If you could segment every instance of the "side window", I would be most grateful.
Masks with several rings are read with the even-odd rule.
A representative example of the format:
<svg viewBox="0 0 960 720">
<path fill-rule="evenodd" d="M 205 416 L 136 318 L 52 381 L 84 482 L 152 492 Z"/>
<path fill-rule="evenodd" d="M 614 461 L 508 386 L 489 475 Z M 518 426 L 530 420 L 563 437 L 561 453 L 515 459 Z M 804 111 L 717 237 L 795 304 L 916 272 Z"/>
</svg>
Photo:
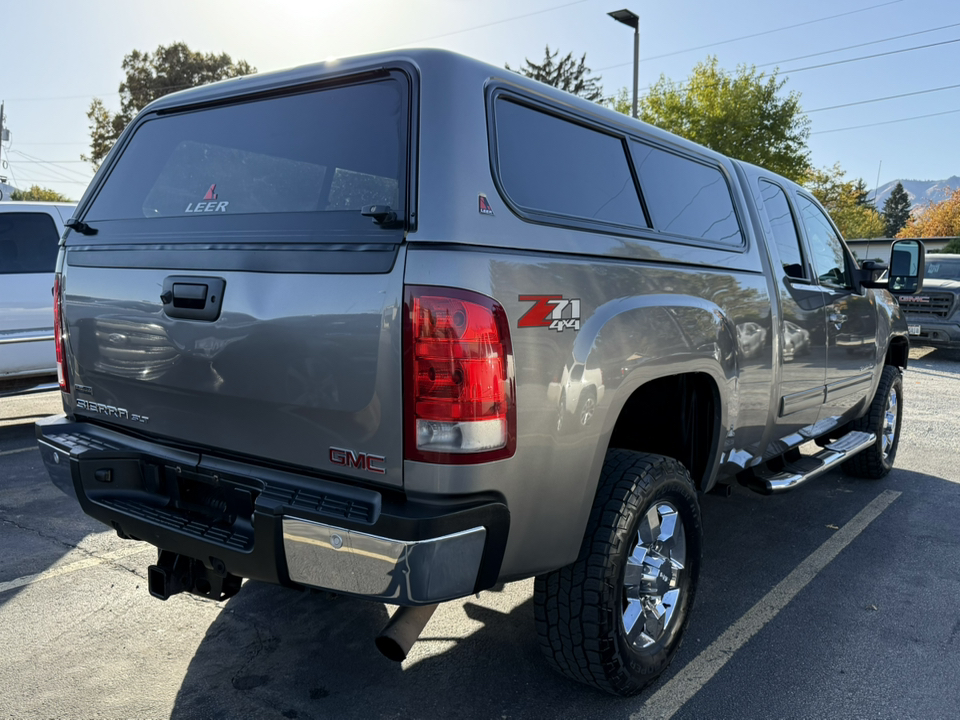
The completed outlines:
<svg viewBox="0 0 960 720">
<path fill-rule="evenodd" d="M 0 212 L 0 274 L 54 273 L 56 264 L 59 236 L 56 225 L 51 217 L 44 213 L 8 212 Z"/>
<path fill-rule="evenodd" d="M 669 152 L 633 141 L 630 145 L 641 186 L 654 229 L 663 232 L 735 246 L 742 246 L 743 238 L 728 185 L 722 172 L 718 168 Z"/>
<path fill-rule="evenodd" d="M 784 191 L 778 186 L 762 179 L 759 183 L 763 209 L 772 229 L 779 256 L 785 273 L 789 278 L 806 279 L 806 274 L 804 267 L 802 250 L 797 228 Z"/>
<path fill-rule="evenodd" d="M 815 271 L 821 283 L 847 288 L 852 287 L 849 274 L 844 247 L 838 234 L 823 211 L 802 195 L 797 196 L 802 223 L 806 231 Z"/>
<path fill-rule="evenodd" d="M 500 97 L 496 102 L 496 136 L 500 180 L 510 199 L 523 208 L 558 215 L 646 228 L 647 224 L 621 139 Z"/>
</svg>

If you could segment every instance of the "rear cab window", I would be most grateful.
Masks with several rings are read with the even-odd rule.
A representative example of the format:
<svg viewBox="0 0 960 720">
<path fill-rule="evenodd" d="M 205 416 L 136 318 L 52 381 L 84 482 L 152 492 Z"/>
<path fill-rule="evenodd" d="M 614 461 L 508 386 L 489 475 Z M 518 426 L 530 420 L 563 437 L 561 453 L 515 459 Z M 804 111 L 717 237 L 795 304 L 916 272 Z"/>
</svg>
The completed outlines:
<svg viewBox="0 0 960 720">
<path fill-rule="evenodd" d="M 409 87 L 401 73 L 391 73 L 389 77 L 257 99 L 233 99 L 223 104 L 179 111 L 161 111 L 141 121 L 82 219 L 109 236 L 112 223 L 125 228 L 180 235 L 186 227 L 195 232 L 255 230 L 261 227 L 282 231 L 270 237 L 282 239 L 284 230 L 339 231 L 354 228 L 369 232 L 373 222 L 359 213 L 365 205 L 386 205 L 402 219 L 406 212 Z"/>
<path fill-rule="evenodd" d="M 0 274 L 21 274 L 54 273 L 58 251 L 59 234 L 56 224 L 50 215 L 40 212 L 0 212 Z"/>
</svg>

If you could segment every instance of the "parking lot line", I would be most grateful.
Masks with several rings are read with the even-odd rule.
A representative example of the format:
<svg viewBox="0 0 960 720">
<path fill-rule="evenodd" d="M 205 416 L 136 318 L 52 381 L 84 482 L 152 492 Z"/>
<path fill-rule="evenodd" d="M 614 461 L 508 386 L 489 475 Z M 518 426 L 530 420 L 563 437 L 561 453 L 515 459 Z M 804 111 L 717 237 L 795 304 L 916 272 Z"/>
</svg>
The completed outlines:
<svg viewBox="0 0 960 720">
<path fill-rule="evenodd" d="M 137 542 L 136 547 L 126 547 L 122 549 L 93 556 L 87 556 L 80 560 L 35 574 L 0 583 L 0 595 L 4 592 L 25 586 L 34 583 L 114 561 L 150 550 L 156 550 L 151 546 Z M 79 552 L 74 549 L 73 553 Z"/>
<path fill-rule="evenodd" d="M 34 445 L 29 447 L 3 451 L 0 451 L 0 456 L 10 455 L 29 451 L 38 449 L 38 446 Z"/>
<path fill-rule="evenodd" d="M 732 656 L 784 608 L 794 597 L 902 493 L 887 489 L 877 497 L 810 555 L 727 630 L 650 697 L 638 712 L 631 715 L 631 720 L 658 718 L 664 720 L 672 717 L 730 660 Z"/>
</svg>

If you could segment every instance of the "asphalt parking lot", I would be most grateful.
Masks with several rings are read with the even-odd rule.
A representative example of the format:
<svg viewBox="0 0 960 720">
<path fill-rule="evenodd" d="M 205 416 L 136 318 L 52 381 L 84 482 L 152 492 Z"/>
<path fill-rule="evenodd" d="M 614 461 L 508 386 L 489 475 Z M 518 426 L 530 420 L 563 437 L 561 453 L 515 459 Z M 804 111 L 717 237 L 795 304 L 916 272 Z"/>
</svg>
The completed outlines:
<svg viewBox="0 0 960 720">
<path fill-rule="evenodd" d="M 684 643 L 669 672 L 643 695 L 626 701 L 609 697 L 556 676 L 541 662 L 534 631 L 530 580 L 440 607 L 408 661 L 399 666 L 378 655 L 372 640 L 389 615 L 382 605 L 247 583 L 238 596 L 222 604 L 180 594 L 163 603 L 147 594 L 144 570 L 155 558 L 150 546 L 121 540 L 87 517 L 49 482 L 33 443 L 33 420 L 59 411 L 59 393 L 0 399 L 0 718 L 647 718 L 956 718 L 960 695 L 960 354 L 918 349 L 906 374 L 904 428 L 896 468 L 886 479 L 871 483 L 831 472 L 782 497 L 763 497 L 738 488 L 731 497 L 703 496 L 706 549 L 697 606 Z"/>
</svg>

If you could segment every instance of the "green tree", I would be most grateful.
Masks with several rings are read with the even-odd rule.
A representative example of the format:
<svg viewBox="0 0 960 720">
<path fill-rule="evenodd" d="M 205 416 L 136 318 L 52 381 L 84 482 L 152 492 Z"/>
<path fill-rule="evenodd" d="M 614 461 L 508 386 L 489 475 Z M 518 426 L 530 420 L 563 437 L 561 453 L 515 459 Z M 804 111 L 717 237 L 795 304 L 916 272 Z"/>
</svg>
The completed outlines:
<svg viewBox="0 0 960 720">
<path fill-rule="evenodd" d="M 42 187 L 38 185 L 32 185 L 27 191 L 15 190 L 10 194 L 10 199 L 14 201 L 32 201 L 55 202 L 70 202 L 69 198 L 64 195 L 49 188 Z"/>
<path fill-rule="evenodd" d="M 555 50 L 552 54 L 547 44 L 543 63 L 537 64 L 525 59 L 525 66 L 515 70 L 505 63 L 506 69 L 519 73 L 527 77 L 540 81 L 597 103 L 603 99 L 603 92 L 599 76 L 590 76 L 591 69 L 585 65 L 585 52 L 578 61 L 573 56 L 572 51 L 558 60 L 560 50 Z"/>
<path fill-rule="evenodd" d="M 808 146 L 810 120 L 801 112 L 799 93 L 781 94 L 787 79 L 778 77 L 776 72 L 768 76 L 752 66 L 740 65 L 733 74 L 718 67 L 717 57 L 708 57 L 705 61 L 697 63 L 687 83 L 674 82 L 662 75 L 646 95 L 638 99 L 638 115 L 640 119 L 729 156 L 755 164 L 799 182 L 806 177 L 811 167 Z M 626 89 L 613 102 L 614 108 L 628 115 L 632 109 Z"/>
<path fill-rule="evenodd" d="M 886 223 L 886 237 L 895 237 L 906 225 L 910 218 L 911 204 L 907 193 L 899 181 L 888 198 L 884 202 L 882 214 Z"/>
<path fill-rule="evenodd" d="M 135 50 L 123 57 L 122 68 L 126 76 L 119 87 L 121 108 L 118 113 L 111 113 L 100 98 L 94 98 L 87 112 L 91 142 L 89 155 L 81 155 L 82 159 L 98 167 L 123 130 L 142 108 L 152 101 L 172 92 L 233 77 L 255 73 L 256 69 L 244 60 L 234 62 L 228 54 L 201 53 L 192 51 L 185 43 L 179 42 L 166 46 L 160 46 L 152 53 Z"/>
<path fill-rule="evenodd" d="M 829 213 L 843 236 L 848 239 L 885 237 L 886 223 L 883 217 L 870 203 L 865 201 L 866 193 L 863 179 L 844 181 L 845 172 L 838 163 L 831 168 L 810 171 L 804 183 Z"/>
</svg>

